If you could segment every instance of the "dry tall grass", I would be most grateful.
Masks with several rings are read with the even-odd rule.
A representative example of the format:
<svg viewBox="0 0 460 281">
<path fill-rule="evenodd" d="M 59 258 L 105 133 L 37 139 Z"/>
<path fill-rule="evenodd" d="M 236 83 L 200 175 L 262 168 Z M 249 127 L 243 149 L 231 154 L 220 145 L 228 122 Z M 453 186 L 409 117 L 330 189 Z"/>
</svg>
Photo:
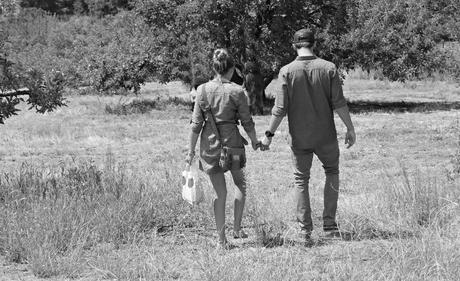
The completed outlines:
<svg viewBox="0 0 460 281">
<path fill-rule="evenodd" d="M 117 104 L 117 98 L 70 97 L 70 106 L 43 117 L 29 112 L 9 120 L 0 133 L 0 158 L 2 162 L 0 177 L 0 252 L 10 264 L 25 263 L 35 276 L 87 280 L 113 279 L 120 280 L 457 280 L 460 273 L 460 132 L 459 111 L 403 114 L 374 113 L 354 115 L 359 142 L 350 150 L 342 149 L 341 180 L 338 219 L 343 229 L 350 233 L 346 240 L 327 240 L 321 230 L 323 172 L 319 162 L 314 160 L 310 190 L 315 228 L 313 235 L 315 244 L 306 248 L 297 237 L 297 228 L 294 218 L 294 201 L 289 148 L 284 140 L 287 135 L 286 121 L 281 125 L 270 151 L 264 153 L 249 151 L 247 172 L 250 184 L 243 226 L 250 235 L 248 240 L 236 241 L 237 249 L 225 252 L 215 250 L 216 237 L 210 202 L 214 195 L 208 180 L 203 174 L 200 180 L 206 191 L 205 203 L 196 207 L 189 206 L 180 198 L 180 174 L 183 164 L 188 128 L 189 109 L 180 105 L 169 106 L 142 114 L 114 115 L 106 112 L 106 104 Z M 255 117 L 259 134 L 267 127 L 268 117 Z M 231 199 L 227 207 L 227 223 L 229 230 L 232 222 Z M 345 128 L 339 124 L 340 142 Z M 230 198 L 233 185 L 228 177 Z M 14 280 L 19 274 L 4 277 Z"/>
</svg>

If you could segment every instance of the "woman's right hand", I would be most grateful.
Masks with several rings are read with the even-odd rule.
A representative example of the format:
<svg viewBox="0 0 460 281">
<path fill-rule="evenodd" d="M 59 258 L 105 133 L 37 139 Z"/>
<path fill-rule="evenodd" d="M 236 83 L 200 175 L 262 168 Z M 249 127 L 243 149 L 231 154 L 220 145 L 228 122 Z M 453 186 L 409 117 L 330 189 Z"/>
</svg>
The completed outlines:
<svg viewBox="0 0 460 281">
<path fill-rule="evenodd" d="M 190 167 L 195 155 L 195 152 L 189 152 L 186 157 L 185 160 L 187 166 Z"/>
</svg>

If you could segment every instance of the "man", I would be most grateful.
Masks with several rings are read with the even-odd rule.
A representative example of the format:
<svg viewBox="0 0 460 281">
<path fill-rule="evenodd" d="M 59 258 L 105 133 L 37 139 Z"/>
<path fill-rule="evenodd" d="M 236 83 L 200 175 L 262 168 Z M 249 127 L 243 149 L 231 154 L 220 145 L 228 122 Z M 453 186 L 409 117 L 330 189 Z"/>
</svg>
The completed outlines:
<svg viewBox="0 0 460 281">
<path fill-rule="evenodd" d="M 333 111 L 337 112 L 347 128 L 345 143 L 350 147 L 355 143 L 356 137 L 353 125 L 343 93 L 338 70 L 334 64 L 325 60 L 316 57 L 312 51 L 315 42 L 314 33 L 307 29 L 301 29 L 294 34 L 293 41 L 293 48 L 297 51 L 298 57 L 286 66 L 282 67 L 279 73 L 280 87 L 277 91 L 269 127 L 262 142 L 264 149 L 268 149 L 274 135 L 284 116 L 288 115 L 290 142 L 293 158 L 297 205 L 296 216 L 301 229 L 301 234 L 308 242 L 313 228 L 308 187 L 313 154 L 317 156 L 322 163 L 326 176 L 324 191 L 323 231 L 333 236 L 340 235 L 336 221 L 336 214 L 339 186 L 339 151 Z"/>
</svg>

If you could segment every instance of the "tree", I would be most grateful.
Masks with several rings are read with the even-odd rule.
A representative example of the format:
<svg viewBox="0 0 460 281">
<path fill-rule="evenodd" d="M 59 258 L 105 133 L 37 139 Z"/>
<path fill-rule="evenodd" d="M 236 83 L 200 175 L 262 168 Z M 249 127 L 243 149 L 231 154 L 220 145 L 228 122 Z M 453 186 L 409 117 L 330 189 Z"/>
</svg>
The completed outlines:
<svg viewBox="0 0 460 281">
<path fill-rule="evenodd" d="M 194 84 L 195 80 L 202 77 L 209 78 L 212 76 L 210 64 L 210 55 L 215 46 L 209 36 L 209 31 L 206 27 L 209 23 L 203 13 L 203 10 L 209 9 L 209 4 L 205 1 L 163 0 L 151 1 L 139 0 L 134 4 L 136 14 L 141 16 L 148 25 L 152 27 L 150 36 L 156 39 L 156 46 L 152 51 L 156 56 L 152 62 L 154 71 L 153 75 L 161 82 L 167 82 L 175 80 L 180 80 L 188 84 Z"/>
<path fill-rule="evenodd" d="M 343 58 L 345 64 L 351 66 L 360 66 L 366 70 L 377 69 L 382 70 L 383 75 L 391 80 L 402 80 L 423 78 L 435 71 L 444 69 L 448 55 L 443 53 L 437 47 L 440 42 L 449 38 L 453 35 L 440 32 L 439 25 L 443 23 L 438 18 L 448 15 L 444 12 L 436 12 L 428 5 L 430 1 L 404 0 L 387 0 L 383 1 L 359 0 L 353 12 L 354 23 L 351 30 L 342 37 L 342 49 L 351 51 L 348 57 Z"/>
<path fill-rule="evenodd" d="M 135 12 L 145 18 L 147 23 L 156 29 L 156 36 L 162 39 L 160 43 L 162 48 L 158 56 L 160 66 L 157 75 L 162 82 L 177 79 L 189 82 L 192 71 L 190 61 L 196 60 L 195 56 L 200 56 L 200 65 L 206 65 L 202 58 L 210 59 L 211 50 L 217 47 L 226 47 L 234 54 L 239 64 L 243 65 L 246 61 L 254 61 L 261 66 L 261 71 L 267 82 L 277 73 L 280 67 L 293 59 L 295 54 L 290 44 L 292 34 L 299 28 L 314 28 L 317 34 L 317 44 L 316 53 L 321 57 L 331 61 L 345 71 L 359 66 L 367 70 L 380 69 L 385 77 L 391 80 L 401 80 L 423 78 L 439 68 L 446 62 L 447 55 L 437 51 L 438 43 L 448 40 L 458 40 L 458 0 L 444 0 L 440 1 L 394 0 L 375 1 L 369 0 L 192 0 L 137 0 Z M 194 39 L 202 41 L 200 49 L 193 48 L 195 41 L 186 36 L 196 32 L 199 36 Z M 188 14 L 180 13 L 187 10 Z"/>
<path fill-rule="evenodd" d="M 93 15 L 98 16 L 112 15 L 117 13 L 123 9 L 128 9 L 130 6 L 130 0 L 21 0 L 21 6 L 25 8 L 39 8 L 51 13 L 55 14 L 64 15 L 70 15 L 75 13 L 80 14 L 85 14 L 89 13 Z"/>
<path fill-rule="evenodd" d="M 311 0 L 307 1 L 293 0 L 195 0 L 188 1 L 180 0 L 138 0 L 135 5 L 135 12 L 146 19 L 144 20 L 156 29 L 155 37 L 161 38 L 159 44 L 163 47 L 158 57 L 157 77 L 164 82 L 177 79 L 188 82 L 193 79 L 197 64 L 201 67 L 208 66 L 212 50 L 218 47 L 228 48 L 234 55 L 239 66 L 243 66 L 246 61 L 253 61 L 261 66 L 261 71 L 267 82 L 274 76 L 282 65 L 292 60 L 294 53 L 289 43 L 295 30 L 304 27 L 329 28 L 338 8 L 337 1 L 327 1 Z M 347 1 L 339 1 L 342 5 Z M 203 71 L 210 75 L 209 71 Z"/>
<path fill-rule="evenodd" d="M 3 22 L 0 22 L 0 115 L 0 124 L 4 123 L 5 119 L 17 114 L 18 110 L 16 106 L 21 102 L 25 101 L 30 105 L 29 109 L 35 109 L 38 113 L 43 113 L 51 111 L 57 107 L 65 105 L 63 96 L 62 95 L 64 78 L 60 72 L 54 71 L 44 73 L 36 69 L 24 69 L 21 65 L 11 62 L 8 58 L 8 33 L 3 27 Z M 8 17 L 10 14 L 7 9 L 2 10 L 2 15 Z M 27 101 L 23 98 L 27 96 Z"/>
<path fill-rule="evenodd" d="M 265 0 L 247 1 L 241 0 L 239 1 L 214 1 L 215 7 L 209 13 L 213 38 L 217 43 L 231 49 L 241 62 L 248 61 L 253 61 L 260 65 L 262 73 L 267 83 L 278 72 L 280 67 L 291 61 L 295 56 L 295 52 L 291 46 L 292 36 L 295 31 L 301 28 L 311 28 L 316 30 L 318 34 L 318 44 L 317 53 L 322 57 L 333 60 L 324 43 L 326 37 L 331 41 L 339 39 L 326 36 L 330 29 L 333 29 L 337 11 L 346 1 L 310 0 Z M 340 32 L 347 32 L 338 29 L 334 32 L 340 37 Z M 333 62 L 339 63 L 339 60 Z"/>
</svg>

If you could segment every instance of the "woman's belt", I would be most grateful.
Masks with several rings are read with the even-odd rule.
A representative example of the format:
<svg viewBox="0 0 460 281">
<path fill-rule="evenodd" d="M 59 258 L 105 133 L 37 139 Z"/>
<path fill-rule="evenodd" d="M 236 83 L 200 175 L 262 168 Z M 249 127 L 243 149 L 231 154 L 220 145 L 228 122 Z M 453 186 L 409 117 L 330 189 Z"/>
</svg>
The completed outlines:
<svg viewBox="0 0 460 281">
<path fill-rule="evenodd" d="M 216 125 L 240 125 L 238 121 L 234 120 L 232 121 L 220 121 L 216 122 Z"/>
<path fill-rule="evenodd" d="M 240 125 L 239 121 L 235 120 L 231 121 L 222 121 L 216 122 L 217 127 L 218 126 L 225 125 L 231 125 L 235 126 Z M 243 144 L 246 145 L 248 145 L 248 141 L 242 136 L 241 136 Z"/>
</svg>

